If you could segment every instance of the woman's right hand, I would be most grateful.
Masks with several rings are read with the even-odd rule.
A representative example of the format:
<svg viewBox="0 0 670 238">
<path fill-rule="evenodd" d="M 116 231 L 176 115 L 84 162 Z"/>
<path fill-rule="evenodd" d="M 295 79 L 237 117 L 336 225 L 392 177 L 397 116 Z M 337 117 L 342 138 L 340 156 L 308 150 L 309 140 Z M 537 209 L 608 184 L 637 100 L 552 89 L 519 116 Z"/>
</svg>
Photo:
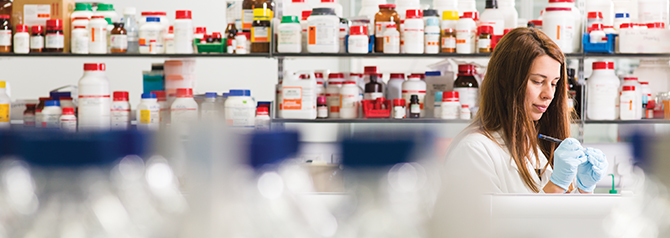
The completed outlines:
<svg viewBox="0 0 670 238">
<path fill-rule="evenodd" d="M 562 142 L 554 152 L 554 161 L 553 172 L 550 179 L 551 182 L 567 191 L 570 185 L 573 181 L 577 173 L 579 165 L 587 161 L 587 157 L 584 152 L 585 150 L 577 140 L 572 138 L 567 138 Z"/>
</svg>

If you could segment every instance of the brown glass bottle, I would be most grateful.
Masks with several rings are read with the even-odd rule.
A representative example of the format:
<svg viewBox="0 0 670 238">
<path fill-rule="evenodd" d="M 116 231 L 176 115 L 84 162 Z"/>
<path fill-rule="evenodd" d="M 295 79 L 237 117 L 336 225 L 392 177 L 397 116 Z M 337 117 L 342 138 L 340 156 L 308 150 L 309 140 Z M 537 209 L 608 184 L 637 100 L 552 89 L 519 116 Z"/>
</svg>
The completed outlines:
<svg viewBox="0 0 670 238">
<path fill-rule="evenodd" d="M 238 31 L 234 23 L 229 23 L 225 31 L 226 37 L 228 39 L 234 39 L 237 34 Z"/>
<path fill-rule="evenodd" d="M 12 12 L 13 0 L 0 0 L 0 15 L 12 15 Z"/>
<path fill-rule="evenodd" d="M 377 81 L 381 78 L 381 74 L 376 74 L 371 74 L 369 75 L 370 81 L 366 84 L 365 85 L 364 95 L 364 99 L 369 100 L 375 100 L 380 97 L 384 97 L 383 90 L 383 85 Z"/>
<path fill-rule="evenodd" d="M 12 40 L 13 36 L 12 25 L 10 22 L 10 15 L 0 15 L 0 30 L 2 35 L 0 35 L 3 39 L 0 43 L 0 53 L 10 53 L 12 50 Z"/>
<path fill-rule="evenodd" d="M 256 4 L 256 0 L 244 0 L 242 4 L 242 11 L 241 15 L 242 27 L 242 32 L 250 32 L 251 30 L 251 26 L 253 22 L 253 10 Z"/>
<path fill-rule="evenodd" d="M 47 22 L 47 28 L 45 36 L 45 45 L 44 52 L 64 52 L 64 44 L 65 44 L 63 28 L 63 23 L 61 19 L 48 19 Z"/>
<path fill-rule="evenodd" d="M 487 26 L 480 26 L 478 30 L 479 34 L 477 44 L 478 52 L 481 53 L 491 53 L 492 51 L 491 44 L 493 28 L 492 26 L 485 25 Z"/>
<path fill-rule="evenodd" d="M 127 51 L 128 44 L 127 43 L 127 32 L 125 28 L 124 27 L 124 23 L 114 23 L 114 27 L 111 32 L 111 43 L 110 52 L 113 53 L 126 53 Z"/>
<path fill-rule="evenodd" d="M 260 8 L 256 8 L 254 11 L 254 20 L 252 24 L 251 39 L 251 53 L 269 53 L 270 49 L 270 18 L 270 10 Z"/>
<path fill-rule="evenodd" d="M 380 10 L 375 16 L 375 21 L 374 19 L 375 25 L 375 52 L 379 52 L 379 53 L 383 52 L 383 33 L 386 29 L 386 25 L 391 23 L 395 23 L 398 30 L 400 33 L 400 18 L 398 14 L 395 10 L 396 4 L 383 4 L 379 6 Z"/>
<path fill-rule="evenodd" d="M 441 41 L 441 52 L 444 53 L 456 53 L 456 33 L 455 29 L 449 28 L 442 30 Z"/>
<path fill-rule="evenodd" d="M 475 66 L 470 64 L 463 65 L 459 65 L 458 68 L 459 71 L 457 79 L 454 82 L 454 91 L 459 92 L 459 99 L 462 105 L 467 105 L 471 108 L 475 107 L 477 103 L 479 92 L 478 82 L 474 75 L 475 73 Z"/>
<path fill-rule="evenodd" d="M 31 27 L 30 48 L 30 52 L 33 53 L 38 53 L 43 52 L 44 48 L 44 38 L 43 29 L 41 25 L 35 25 Z"/>
</svg>

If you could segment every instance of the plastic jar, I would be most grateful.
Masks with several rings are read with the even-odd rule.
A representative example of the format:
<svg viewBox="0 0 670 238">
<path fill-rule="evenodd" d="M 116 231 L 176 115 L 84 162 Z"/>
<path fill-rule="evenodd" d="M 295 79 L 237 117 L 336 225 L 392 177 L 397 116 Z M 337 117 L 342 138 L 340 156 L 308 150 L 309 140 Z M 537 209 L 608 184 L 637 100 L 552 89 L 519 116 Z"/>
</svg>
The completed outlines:
<svg viewBox="0 0 670 238">
<path fill-rule="evenodd" d="M 604 25 L 603 17 L 603 13 L 601 12 L 588 12 L 587 15 L 587 29 L 592 28 L 594 24 L 602 24 Z"/>
<path fill-rule="evenodd" d="M 349 34 L 350 26 L 349 20 L 348 20 L 344 18 L 340 18 L 339 28 L 338 32 L 339 44 L 339 53 L 346 53 L 347 47 L 346 39 Z M 371 52 L 372 48 L 367 50 Z"/>
<path fill-rule="evenodd" d="M 86 63 L 84 66 L 84 76 L 79 80 L 78 89 L 79 94 L 78 125 L 79 131 L 106 131 L 110 129 L 110 120 L 111 104 L 109 82 L 105 74 L 106 69 L 105 64 L 99 63 Z"/>
<path fill-rule="evenodd" d="M 129 101 L 129 93 L 125 91 L 114 91 L 113 94 L 113 101 L 111 105 L 111 130 L 128 130 L 130 127 L 131 116 L 130 118 L 131 109 Z"/>
<path fill-rule="evenodd" d="M 359 105 L 360 105 L 359 97 L 360 93 L 360 89 L 357 85 L 357 81 L 346 81 L 340 90 L 340 118 L 345 119 L 353 119 L 358 118 Z"/>
<path fill-rule="evenodd" d="M 505 24 L 505 15 L 502 10 L 498 9 L 498 4 L 497 0 L 487 0 L 485 10 L 481 14 L 479 22 L 479 26 L 493 26 L 493 31 L 491 34 L 495 35 L 500 36 L 504 34 Z"/>
<path fill-rule="evenodd" d="M 255 130 L 268 131 L 270 131 L 271 119 L 269 115 L 269 109 L 266 107 L 258 107 L 255 119 Z"/>
<path fill-rule="evenodd" d="M 638 113 L 635 115 L 639 115 L 640 116 L 635 118 L 637 119 L 641 119 L 643 114 L 642 108 L 641 106 L 643 102 L 643 97 L 642 88 L 640 82 L 639 82 L 637 77 L 624 77 L 624 79 L 620 91 L 623 91 L 623 87 L 628 86 L 633 86 L 633 89 L 632 89 L 635 94 L 636 102 L 637 104 L 635 105 L 637 109 L 635 113 Z"/>
<path fill-rule="evenodd" d="M 321 3 L 316 5 L 313 10 L 313 11 L 317 9 L 318 8 L 329 8 L 334 9 L 334 11 L 335 15 L 339 18 L 342 18 L 343 16 L 343 9 L 342 5 L 336 2 L 336 0 L 321 0 Z"/>
<path fill-rule="evenodd" d="M 398 31 L 395 23 L 392 23 L 387 25 L 383 35 L 383 53 L 392 54 L 396 54 L 400 53 L 400 32 Z"/>
<path fill-rule="evenodd" d="M 280 24 L 277 30 L 277 52 L 282 53 L 300 53 L 302 49 L 302 31 L 300 23 L 297 16 L 292 16 L 283 16 Z"/>
<path fill-rule="evenodd" d="M 36 104 L 32 103 L 28 103 L 27 105 L 26 103 L 26 109 L 23 113 L 23 123 L 24 127 L 30 128 L 34 128 L 35 126 L 35 114 Z"/>
<path fill-rule="evenodd" d="M 236 38 L 235 36 L 236 46 L 235 53 L 238 54 L 248 54 L 249 52 L 248 41 L 249 43 L 247 35 L 251 34 L 249 33 L 238 32 Z"/>
<path fill-rule="evenodd" d="M 89 41 L 88 45 L 90 54 L 107 54 L 107 22 L 103 16 L 93 16 L 89 24 Z"/>
<path fill-rule="evenodd" d="M 57 129 L 61 128 L 60 127 L 60 117 L 62 114 L 62 110 L 60 106 L 60 102 L 57 100 L 51 100 L 45 102 L 44 110 L 43 108 L 42 113 L 42 119 L 41 128 Z"/>
<path fill-rule="evenodd" d="M 88 54 L 89 52 L 89 37 L 88 33 L 89 31 L 83 26 L 75 26 L 75 27 L 71 33 L 70 37 L 71 45 L 70 50 L 72 54 Z"/>
<path fill-rule="evenodd" d="M 30 52 L 30 35 L 28 32 L 28 27 L 25 25 L 17 25 L 16 28 L 16 32 L 14 35 L 13 40 L 14 46 L 13 44 L 13 49 L 15 54 L 26 54 Z"/>
<path fill-rule="evenodd" d="M 419 75 L 410 75 L 407 81 L 403 82 L 402 87 L 402 98 L 409 104 L 410 100 L 413 95 L 416 95 L 418 98 L 420 106 L 420 111 L 421 117 L 425 117 L 425 106 L 426 84 Z"/>
<path fill-rule="evenodd" d="M 603 24 L 601 23 L 594 23 L 591 28 L 591 32 L 589 33 L 590 37 L 589 36 L 591 45 L 592 44 L 599 43 L 606 43 L 608 38 L 607 38 L 606 34 L 603 30 Z"/>
<path fill-rule="evenodd" d="M 200 106 L 200 115 L 201 121 L 211 123 L 215 123 L 219 121 L 219 115 L 221 114 L 219 108 L 220 108 L 216 101 L 218 96 L 216 92 L 207 92 Z"/>
<path fill-rule="evenodd" d="M 456 52 L 460 54 L 470 54 L 475 53 L 475 46 L 476 28 L 477 26 L 473 18 L 475 16 L 475 12 L 466 12 L 459 18 L 456 30 Z"/>
<path fill-rule="evenodd" d="M 637 22 L 646 23 L 659 22 L 663 22 L 668 24 L 668 18 L 669 4 L 670 4 L 668 0 L 638 0 L 638 13 Z"/>
<path fill-rule="evenodd" d="M 140 46 L 139 50 L 141 54 L 157 54 L 164 53 L 164 31 L 163 27 L 160 23 L 160 18 L 156 17 L 147 17 L 147 23 L 146 23 L 140 27 L 139 35 L 140 39 L 139 42 Z"/>
<path fill-rule="evenodd" d="M 422 19 L 422 11 L 418 9 L 408 9 L 406 12 L 406 18 L 404 22 L 403 35 L 403 45 L 406 53 L 413 54 L 420 54 L 424 53 L 424 23 Z"/>
<path fill-rule="evenodd" d="M 339 19 L 335 14 L 335 10 L 331 8 L 314 8 L 308 20 L 308 33 L 307 50 L 311 53 L 339 53 Z"/>
<path fill-rule="evenodd" d="M 389 24 L 394 24 L 397 31 L 399 31 L 400 19 L 398 14 L 395 10 L 396 4 L 380 4 L 379 7 L 379 12 L 375 14 L 374 19 L 375 28 L 374 32 L 375 38 L 375 52 L 384 52 L 384 44 L 385 42 L 384 35 L 386 31 Z"/>
<path fill-rule="evenodd" d="M 460 114 L 460 119 L 465 120 L 470 120 L 472 118 L 471 111 L 468 105 L 461 105 Z"/>
<path fill-rule="evenodd" d="M 63 52 L 64 48 L 64 39 L 63 24 L 61 19 L 48 19 L 47 22 L 47 29 L 45 39 L 45 52 Z"/>
<path fill-rule="evenodd" d="M 640 116 L 639 111 L 641 111 L 641 105 L 640 100 L 637 96 L 636 91 L 637 87 L 630 85 L 623 85 L 620 97 L 620 120 L 637 120 L 641 119 Z"/>
<path fill-rule="evenodd" d="M 573 13 L 571 8 L 563 7 L 562 8 L 556 7 L 547 7 L 543 18 L 543 32 L 555 42 L 564 53 L 575 53 L 575 37 L 580 37 L 574 34 L 576 26 Z"/>
<path fill-rule="evenodd" d="M 148 131 L 158 131 L 160 127 L 160 105 L 158 104 L 156 95 L 153 93 L 143 93 L 141 96 L 141 100 L 136 110 L 137 126 L 137 130 Z"/>
<path fill-rule="evenodd" d="M 350 35 L 348 39 L 348 53 L 359 54 L 368 54 L 368 46 L 369 40 L 367 32 L 367 26 L 361 25 L 356 25 L 351 27 L 350 31 Z"/>
<path fill-rule="evenodd" d="M 441 51 L 440 46 L 440 39 L 441 31 L 439 25 L 439 21 L 435 16 L 430 18 L 426 19 L 426 25 L 424 33 L 424 41 L 425 45 L 424 47 L 425 53 L 430 54 L 436 54 Z"/>
<path fill-rule="evenodd" d="M 62 114 L 59 119 L 59 126 L 62 131 L 71 133 L 76 132 L 77 128 L 77 119 L 75 115 L 75 111 L 74 108 L 70 107 L 63 107 L 62 110 Z"/>
<path fill-rule="evenodd" d="M 515 0 L 499 0 L 498 3 L 499 8 L 503 13 L 505 17 L 505 21 L 504 28 L 507 29 L 514 29 L 518 27 L 518 21 L 519 15 L 515 7 Z"/>
<path fill-rule="evenodd" d="M 446 91 L 448 92 L 443 92 L 443 96 L 441 108 L 442 113 L 440 117 L 442 119 L 458 119 L 460 116 L 460 112 L 461 104 L 459 101 L 459 92 L 455 91 Z"/>
<path fill-rule="evenodd" d="M 462 105 L 467 105 L 471 108 L 477 107 L 478 103 L 478 96 L 479 91 L 478 84 L 477 80 L 474 75 L 475 71 L 475 65 L 466 64 L 464 65 L 458 65 L 458 76 L 454 83 L 453 90 L 459 93 L 459 99 Z"/>
<path fill-rule="evenodd" d="M 89 24 L 91 19 L 86 17 L 75 17 L 77 18 L 72 18 L 71 26 L 71 30 L 74 30 L 75 26 L 83 26 L 88 29 Z"/>
<path fill-rule="evenodd" d="M 197 103 L 193 97 L 193 90 L 190 88 L 178 88 L 176 98 L 172 103 L 170 107 L 171 126 L 176 129 L 178 134 L 185 135 L 188 131 L 189 127 L 193 125 L 198 121 L 199 112 Z M 160 108 L 159 104 L 157 108 Z"/>
<path fill-rule="evenodd" d="M 401 73 L 390 73 L 390 78 L 387 84 L 387 99 L 391 100 L 396 99 L 401 99 L 403 98 L 402 91 L 402 86 L 405 81 L 405 74 Z"/>
<path fill-rule="evenodd" d="M 230 90 L 228 97 L 225 102 L 225 119 L 228 125 L 233 127 L 254 128 L 255 124 L 255 103 L 251 96 L 250 90 L 243 89 L 241 90 Z M 314 104 L 316 101 L 314 99 Z"/>
<path fill-rule="evenodd" d="M 191 54 L 194 52 L 193 49 L 193 25 L 192 18 L 190 10 L 177 10 L 176 13 L 176 18 L 174 22 L 174 35 L 175 53 L 180 54 Z"/>
<path fill-rule="evenodd" d="M 593 71 L 587 82 L 587 117 L 592 120 L 613 120 L 617 119 L 617 111 L 619 82 L 619 78 L 615 74 L 613 62 L 593 62 Z"/>
</svg>

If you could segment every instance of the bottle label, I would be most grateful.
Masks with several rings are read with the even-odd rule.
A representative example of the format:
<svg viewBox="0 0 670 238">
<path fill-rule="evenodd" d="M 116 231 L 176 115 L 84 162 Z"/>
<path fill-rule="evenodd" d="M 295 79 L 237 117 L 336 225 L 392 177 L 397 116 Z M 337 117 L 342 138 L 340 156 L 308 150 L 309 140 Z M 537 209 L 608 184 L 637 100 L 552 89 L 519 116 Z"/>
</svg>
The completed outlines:
<svg viewBox="0 0 670 238">
<path fill-rule="evenodd" d="M 44 37 L 42 36 L 34 36 L 30 38 L 30 49 L 40 49 L 44 48 Z"/>
<path fill-rule="evenodd" d="M 440 34 L 435 32 L 433 33 L 431 33 L 425 32 L 425 41 L 426 51 L 430 53 L 432 48 L 432 53 L 437 53 L 435 52 L 439 51 L 440 43 Z"/>
<path fill-rule="evenodd" d="M 317 109 L 317 117 L 320 118 L 328 118 L 328 116 L 329 112 L 328 107 L 324 106 L 318 106 Z M 338 113 L 339 111 L 339 106 L 338 108 Z"/>
<path fill-rule="evenodd" d="M 451 102 L 449 103 L 445 103 L 441 108 L 441 118 L 444 119 L 458 119 L 459 117 L 459 106 L 458 102 Z"/>
<path fill-rule="evenodd" d="M 479 22 L 479 26 L 490 26 L 493 28 L 493 32 L 492 35 L 501 36 L 504 34 L 504 21 L 499 20 L 496 20 L 492 21 L 487 21 L 489 22 L 481 21 Z"/>
<path fill-rule="evenodd" d="M 242 29 L 245 30 L 249 30 L 252 28 L 253 18 L 253 9 L 243 9 L 242 12 Z"/>
<path fill-rule="evenodd" d="M 399 35 L 395 35 L 389 36 L 391 35 L 388 35 L 384 36 L 384 41 L 383 48 L 384 53 L 399 53 L 400 49 L 400 37 Z"/>
<path fill-rule="evenodd" d="M 270 35 L 269 27 L 261 26 L 254 26 L 256 27 L 252 27 L 251 31 L 252 35 L 251 40 L 252 43 L 259 42 L 269 42 L 268 40 L 270 39 Z"/>
<path fill-rule="evenodd" d="M 419 114 L 421 111 L 421 106 L 418 104 L 412 104 L 410 107 L 410 113 L 415 114 Z"/>
<path fill-rule="evenodd" d="M 8 104 L 0 104 L 0 123 L 9 122 L 10 120 L 10 105 Z"/>
<path fill-rule="evenodd" d="M 395 22 L 389 21 L 383 21 L 381 22 L 375 22 L 375 31 L 374 33 L 376 38 L 380 38 L 383 37 L 383 33 L 385 32 L 387 28 L 386 26 L 389 24 L 395 24 Z"/>
<path fill-rule="evenodd" d="M 111 112 L 111 124 L 113 129 L 121 129 L 123 130 L 128 129 L 130 121 L 130 109 L 126 108 L 116 107 L 112 107 Z"/>
<path fill-rule="evenodd" d="M 460 114 L 460 119 L 467 120 L 471 119 L 471 111 L 468 109 L 461 109 Z"/>
<path fill-rule="evenodd" d="M 461 103 L 461 105 L 467 105 L 471 108 L 475 107 L 477 103 L 478 93 L 478 89 L 476 88 L 466 88 L 461 87 L 457 88 L 454 88 L 454 92 L 455 91 L 459 92 L 459 100 Z"/>
<path fill-rule="evenodd" d="M 376 100 L 377 98 L 384 97 L 384 94 L 381 92 L 375 92 L 371 93 L 365 93 L 364 95 L 364 99 L 367 100 Z"/>
<path fill-rule="evenodd" d="M 301 87 L 283 87 L 282 96 L 283 100 L 282 105 L 282 109 L 285 110 L 299 110 L 303 109 L 302 101 L 303 97 L 303 88 Z"/>
<path fill-rule="evenodd" d="M 230 107 L 226 108 L 226 123 L 231 126 L 236 127 L 254 127 L 255 121 L 255 117 L 253 116 L 255 112 L 254 108 L 250 107 L 240 106 L 235 107 Z"/>
<path fill-rule="evenodd" d="M 339 25 L 332 25 L 327 22 L 315 22 L 314 26 L 308 26 L 308 45 L 314 45 L 318 46 L 319 45 L 326 46 L 337 45 L 339 39 L 338 35 L 339 31 Z"/>
<path fill-rule="evenodd" d="M 23 121 L 24 119 L 24 126 L 29 127 L 35 127 L 35 115 L 33 114 L 24 114 Z"/>
<path fill-rule="evenodd" d="M 30 48 L 30 39 L 29 35 L 25 34 L 23 36 L 19 33 L 14 36 L 14 52 L 17 53 L 28 53 Z"/>
<path fill-rule="evenodd" d="M 330 108 L 327 110 L 331 113 L 339 113 L 340 111 L 340 94 L 338 93 L 336 94 L 326 94 L 327 102 L 327 108 Z"/>
<path fill-rule="evenodd" d="M 72 53 L 85 54 L 89 52 L 88 46 L 88 42 L 89 40 L 87 36 L 77 36 L 79 37 L 74 37 L 71 42 L 72 47 L 71 48 Z"/>
<path fill-rule="evenodd" d="M 140 123 L 143 124 L 155 124 L 159 123 L 159 110 L 140 110 Z"/>
<path fill-rule="evenodd" d="M 43 114 L 42 117 L 43 115 L 42 127 L 45 128 L 60 128 L 60 114 Z"/>
<path fill-rule="evenodd" d="M 12 32 L 11 30 L 0 30 L 0 46 L 11 46 Z"/>
<path fill-rule="evenodd" d="M 46 37 L 46 48 L 49 49 L 60 49 L 64 48 L 64 35 L 61 33 L 54 33 L 52 34 L 47 34 Z"/>
<path fill-rule="evenodd" d="M 406 111 L 404 107 L 400 106 L 395 106 L 394 109 L 394 118 L 399 119 L 405 118 L 405 111 Z"/>
<path fill-rule="evenodd" d="M 457 53 L 474 53 L 474 42 L 475 36 L 474 32 L 469 29 L 465 29 L 467 30 L 458 30 L 457 33 L 456 45 L 457 49 Z"/>
<path fill-rule="evenodd" d="M 90 30 L 90 42 L 94 43 L 98 43 L 105 42 L 107 38 L 107 28 L 105 27 L 91 27 Z"/>
<path fill-rule="evenodd" d="M 443 37 L 442 40 L 442 48 L 445 49 L 455 49 L 456 47 L 456 38 L 452 37 Z"/>
<path fill-rule="evenodd" d="M 202 110 L 201 113 L 201 120 L 204 121 L 213 122 L 217 122 L 218 120 L 218 111 L 214 110 Z"/>
<path fill-rule="evenodd" d="M 93 129 L 109 129 L 111 125 L 110 121 L 111 105 L 110 94 L 104 95 L 79 95 L 78 105 L 79 115 L 79 130 L 86 129 L 84 130 Z M 89 91 L 90 88 L 79 87 L 79 93 Z"/>
<path fill-rule="evenodd" d="M 356 108 L 358 105 L 357 95 L 345 95 L 341 94 L 340 97 L 340 109 L 345 108 Z"/>
<path fill-rule="evenodd" d="M 300 31 L 288 30 L 282 30 L 284 31 L 279 31 L 278 36 L 278 44 L 281 45 L 296 45 L 300 44 L 301 38 L 301 33 Z"/>
<path fill-rule="evenodd" d="M 126 35 L 113 34 L 112 36 L 111 34 L 111 48 L 114 49 L 120 49 L 124 50 L 127 49 L 128 45 L 128 39 Z"/>
<path fill-rule="evenodd" d="M 197 121 L 198 117 L 198 113 L 197 108 L 189 108 L 178 106 L 170 109 L 171 117 L 171 122 L 173 125 L 182 124 L 189 124 Z M 152 118 L 152 124 L 154 121 L 154 117 L 156 123 L 159 122 L 159 110 L 155 110 L 156 114 L 151 114 Z"/>
<path fill-rule="evenodd" d="M 490 50 L 491 48 L 491 40 L 489 39 L 479 39 L 477 43 L 479 49 L 484 50 Z"/>
<path fill-rule="evenodd" d="M 60 119 L 60 126 L 61 130 L 71 132 L 75 132 L 77 128 L 77 122 L 76 118 L 72 118 L 68 119 L 66 118 L 62 118 L 64 119 Z"/>
</svg>

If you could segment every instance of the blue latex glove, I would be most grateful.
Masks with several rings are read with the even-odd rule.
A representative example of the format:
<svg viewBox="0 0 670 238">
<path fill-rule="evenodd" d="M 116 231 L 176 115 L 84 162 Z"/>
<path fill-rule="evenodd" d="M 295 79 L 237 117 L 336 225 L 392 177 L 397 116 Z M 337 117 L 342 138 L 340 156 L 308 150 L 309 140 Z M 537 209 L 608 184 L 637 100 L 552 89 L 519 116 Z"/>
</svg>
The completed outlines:
<svg viewBox="0 0 670 238">
<path fill-rule="evenodd" d="M 577 180 L 577 184 L 578 188 L 586 192 L 591 192 L 596 188 L 596 183 L 600 181 L 606 174 L 608 166 L 608 162 L 605 155 L 601 150 L 592 148 L 586 148 L 585 153 L 588 161 L 578 166 Z"/>
<path fill-rule="evenodd" d="M 585 150 L 577 140 L 573 138 L 567 138 L 562 142 L 554 152 L 554 163 L 553 172 L 550 178 L 550 181 L 563 189 L 568 190 L 570 184 L 571 184 L 577 173 L 579 166 L 587 161 L 587 157 L 584 152 Z"/>
</svg>

